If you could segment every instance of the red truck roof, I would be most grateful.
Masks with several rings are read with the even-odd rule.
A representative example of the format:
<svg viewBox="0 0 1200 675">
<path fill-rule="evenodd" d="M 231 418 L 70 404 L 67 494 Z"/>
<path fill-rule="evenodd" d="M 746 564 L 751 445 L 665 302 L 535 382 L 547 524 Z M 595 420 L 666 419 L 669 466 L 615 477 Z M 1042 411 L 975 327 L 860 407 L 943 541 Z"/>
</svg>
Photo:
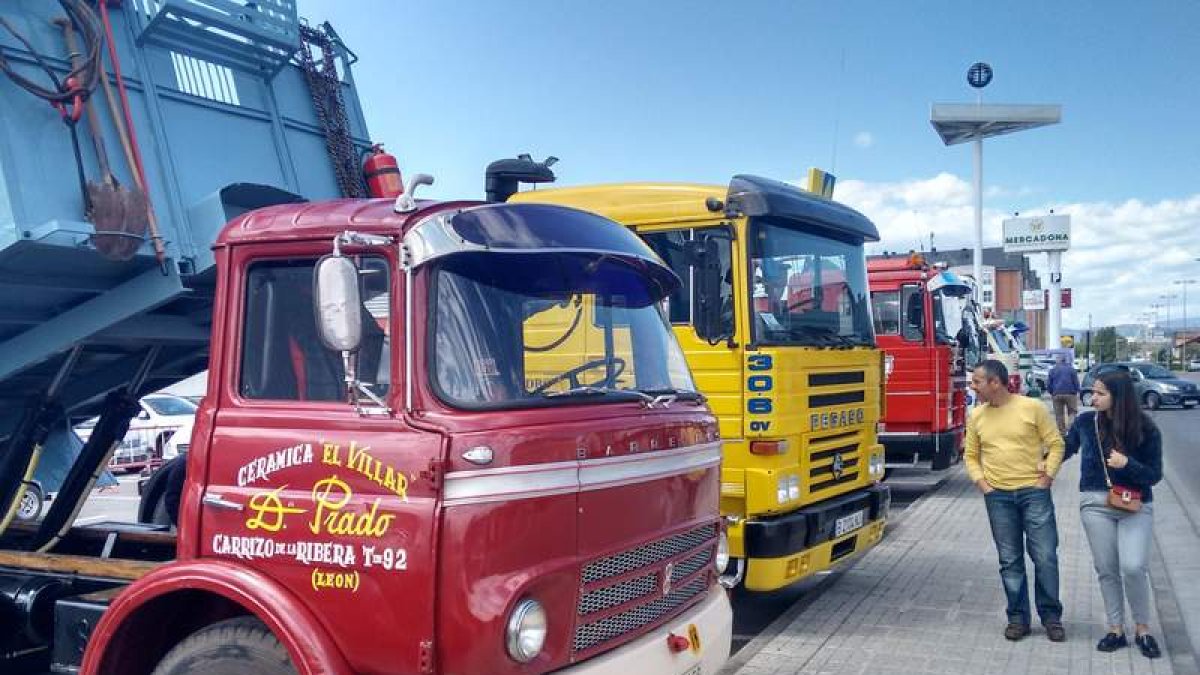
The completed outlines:
<svg viewBox="0 0 1200 675">
<path fill-rule="evenodd" d="M 416 200 L 417 209 L 409 213 L 397 213 L 394 209 L 395 200 L 390 199 L 341 199 L 278 205 L 258 209 L 232 219 L 222 230 L 214 246 L 261 241 L 279 241 L 330 237 L 346 230 L 385 234 L 401 234 L 431 211 L 450 206 L 461 208 L 483 204 L 478 201 L 443 202 L 430 200 Z"/>
</svg>

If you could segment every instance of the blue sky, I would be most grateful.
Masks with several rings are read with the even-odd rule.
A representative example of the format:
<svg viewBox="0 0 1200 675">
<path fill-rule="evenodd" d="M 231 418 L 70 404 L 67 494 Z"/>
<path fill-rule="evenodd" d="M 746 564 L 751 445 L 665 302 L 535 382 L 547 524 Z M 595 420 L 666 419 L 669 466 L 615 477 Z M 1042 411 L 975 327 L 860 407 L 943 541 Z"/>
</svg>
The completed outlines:
<svg viewBox="0 0 1200 675">
<path fill-rule="evenodd" d="M 483 170 L 489 161 L 521 152 L 561 157 L 557 170 L 563 184 L 641 180 L 724 182 L 741 172 L 797 181 L 811 165 L 836 170 L 841 198 L 874 218 L 896 248 L 908 249 L 922 229 L 948 245 L 962 245 L 969 235 L 970 148 L 944 148 L 928 123 L 930 102 L 975 100 L 964 73 L 973 60 L 989 61 L 997 73 L 984 100 L 1005 103 L 1060 103 L 1064 123 L 985 143 L 988 239 L 998 240 L 1001 215 L 1055 208 L 1075 213 L 1079 257 L 1066 256 L 1067 281 L 1080 280 L 1075 297 L 1087 311 L 1127 319 L 1154 298 L 1154 284 L 1130 279 L 1130 297 L 1109 305 L 1099 286 L 1116 280 L 1118 255 L 1106 255 L 1120 241 L 1154 236 L 1156 247 L 1182 251 L 1157 262 L 1171 277 L 1200 275 L 1200 253 L 1200 65 L 1200 3 L 1181 0 L 1157 2 L 845 2 L 753 1 L 464 1 L 299 0 L 300 12 L 313 21 L 330 20 L 361 59 L 355 70 L 372 137 L 399 156 L 404 171 L 433 173 L 438 182 L 427 194 L 449 198 L 482 196 Z"/>
</svg>

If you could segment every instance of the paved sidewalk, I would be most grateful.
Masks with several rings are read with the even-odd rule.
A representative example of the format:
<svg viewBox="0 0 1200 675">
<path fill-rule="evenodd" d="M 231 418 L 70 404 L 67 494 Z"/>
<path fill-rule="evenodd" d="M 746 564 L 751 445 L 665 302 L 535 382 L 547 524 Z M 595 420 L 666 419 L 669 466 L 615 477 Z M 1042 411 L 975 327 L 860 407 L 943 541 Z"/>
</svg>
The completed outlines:
<svg viewBox="0 0 1200 675">
<path fill-rule="evenodd" d="M 998 563 L 982 500 L 960 465 L 940 488 L 906 510 L 881 543 L 846 571 L 804 610 L 746 646 L 724 671 L 741 675 L 931 673 L 940 675 L 1030 673 L 1060 675 L 1081 673 L 1100 674 L 1186 673 L 1192 661 L 1182 654 L 1149 661 L 1133 647 L 1109 655 L 1095 651 L 1094 644 L 1104 632 L 1103 606 L 1090 554 L 1078 515 L 1078 460 L 1065 464 L 1053 488 L 1060 538 L 1059 554 L 1062 598 L 1068 643 L 1051 643 L 1037 624 L 1032 635 L 1015 644 L 1003 638 L 1005 600 L 998 572 Z M 1151 569 L 1157 600 L 1170 587 L 1160 565 Z M 1166 652 L 1171 649 L 1156 621 L 1153 627 Z M 1032 563 L 1026 562 L 1032 586 Z M 1186 666 L 1176 671 L 1173 662 Z"/>
</svg>

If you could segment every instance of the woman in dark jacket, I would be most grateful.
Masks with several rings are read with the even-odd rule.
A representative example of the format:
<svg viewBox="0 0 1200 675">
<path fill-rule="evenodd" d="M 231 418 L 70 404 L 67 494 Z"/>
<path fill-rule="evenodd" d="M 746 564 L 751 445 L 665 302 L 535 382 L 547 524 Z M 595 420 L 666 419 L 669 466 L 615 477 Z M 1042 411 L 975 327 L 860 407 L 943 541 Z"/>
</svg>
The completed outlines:
<svg viewBox="0 0 1200 675">
<path fill-rule="evenodd" d="M 1092 404 L 1096 411 L 1080 415 L 1069 430 L 1066 441 L 1066 457 L 1080 453 L 1081 520 L 1090 545 L 1105 607 L 1109 631 L 1097 644 L 1098 651 L 1109 652 L 1129 645 L 1124 630 L 1124 601 L 1128 598 L 1135 626 L 1135 642 L 1146 657 L 1155 659 L 1161 655 L 1160 647 L 1149 631 L 1150 593 L 1148 562 L 1153 533 L 1153 503 L 1152 486 L 1162 479 L 1161 434 L 1150 417 L 1143 413 L 1131 377 L 1123 370 L 1099 376 L 1093 385 Z M 1141 492 L 1141 509 L 1131 512 L 1108 505 L 1109 484 Z"/>
</svg>

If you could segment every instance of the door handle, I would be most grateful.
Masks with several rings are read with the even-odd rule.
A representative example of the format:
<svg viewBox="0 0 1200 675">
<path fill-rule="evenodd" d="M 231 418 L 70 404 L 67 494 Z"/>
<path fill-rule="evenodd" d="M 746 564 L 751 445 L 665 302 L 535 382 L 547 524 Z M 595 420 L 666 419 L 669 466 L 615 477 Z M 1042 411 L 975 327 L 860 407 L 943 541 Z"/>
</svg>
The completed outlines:
<svg viewBox="0 0 1200 675">
<path fill-rule="evenodd" d="M 202 499 L 203 504 L 223 509 L 241 511 L 244 509 L 244 505 L 224 499 L 222 495 L 214 494 L 205 494 Z"/>
</svg>

